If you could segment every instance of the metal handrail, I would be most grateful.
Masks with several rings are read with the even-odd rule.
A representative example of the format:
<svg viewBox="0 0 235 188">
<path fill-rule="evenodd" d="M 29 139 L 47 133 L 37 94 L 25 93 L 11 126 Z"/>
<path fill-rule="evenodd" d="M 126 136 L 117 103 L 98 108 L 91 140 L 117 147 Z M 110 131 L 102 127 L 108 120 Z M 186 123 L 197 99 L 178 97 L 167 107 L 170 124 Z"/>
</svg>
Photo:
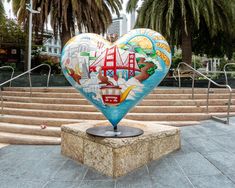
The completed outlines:
<svg viewBox="0 0 235 188">
<path fill-rule="evenodd" d="M 11 66 L 1 66 L 0 69 L 6 69 L 7 68 L 12 70 L 11 77 L 12 80 L 14 73 L 14 68 Z M 11 81 L 9 86 L 11 87 Z"/>
<path fill-rule="evenodd" d="M 223 70 L 225 77 L 226 85 L 228 85 L 228 81 L 227 74 L 229 71 L 226 71 L 226 67 L 229 66 L 234 65 L 235 67 L 235 63 L 227 63 L 226 65 L 225 63 Z M 232 71 L 232 73 L 233 73 L 233 72 Z"/>
<path fill-rule="evenodd" d="M 47 87 L 49 86 L 49 82 L 51 71 L 51 66 L 47 64 L 42 64 L 40 65 L 39 65 L 17 76 L 15 76 L 15 77 L 8 80 L 0 84 L 0 89 L 1 105 L 1 115 L 3 115 L 3 101 L 2 86 L 22 76 L 28 73 L 29 75 L 28 74 L 29 78 L 30 92 L 30 97 L 32 97 L 32 86 L 31 77 L 30 75 L 31 71 L 32 71 L 38 68 L 43 66 L 47 66 L 49 68 L 47 80 L 47 84 L 46 88 Z"/>
<path fill-rule="evenodd" d="M 222 85 L 217 83 L 203 74 L 192 67 L 186 63 L 184 62 L 180 62 L 177 67 L 179 82 L 179 88 L 181 88 L 180 68 L 181 65 L 183 65 L 187 67 L 191 70 L 193 71 L 192 90 L 192 98 L 194 101 L 194 89 L 195 77 L 195 73 L 203 77 L 209 81 L 208 83 L 207 98 L 207 104 L 206 102 L 207 109 L 207 113 L 209 113 L 209 109 L 208 107 L 209 103 L 209 99 L 210 89 L 211 83 L 219 87 L 223 87 L 228 89 L 229 91 L 228 105 L 227 110 L 227 121 L 225 121 L 219 118 L 220 117 L 213 116 L 211 117 L 217 120 L 222 121 L 224 123 L 229 124 L 230 109 L 231 103 L 232 94 L 232 90 L 230 86 L 226 84 L 227 85 Z"/>
</svg>

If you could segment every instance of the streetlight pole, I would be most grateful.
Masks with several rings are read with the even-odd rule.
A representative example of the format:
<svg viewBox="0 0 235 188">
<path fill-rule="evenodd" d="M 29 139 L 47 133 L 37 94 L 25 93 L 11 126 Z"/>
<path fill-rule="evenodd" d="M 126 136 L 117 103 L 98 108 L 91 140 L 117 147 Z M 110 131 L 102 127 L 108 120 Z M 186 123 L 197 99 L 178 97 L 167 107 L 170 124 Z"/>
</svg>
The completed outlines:
<svg viewBox="0 0 235 188">
<path fill-rule="evenodd" d="M 28 8 L 29 12 L 29 31 L 28 36 L 29 34 L 28 39 L 28 70 L 32 69 L 31 68 L 31 53 L 32 41 L 31 43 L 32 37 L 32 0 L 30 0 L 29 7 L 28 5 L 29 10 Z"/>
<path fill-rule="evenodd" d="M 40 13 L 40 10 L 36 11 L 37 10 L 33 10 L 33 4 L 32 0 L 30 0 L 29 4 L 26 4 L 26 8 L 29 12 L 29 26 L 28 41 L 28 70 L 32 69 L 31 68 L 31 56 L 32 40 L 32 14 L 35 13 Z"/>
</svg>

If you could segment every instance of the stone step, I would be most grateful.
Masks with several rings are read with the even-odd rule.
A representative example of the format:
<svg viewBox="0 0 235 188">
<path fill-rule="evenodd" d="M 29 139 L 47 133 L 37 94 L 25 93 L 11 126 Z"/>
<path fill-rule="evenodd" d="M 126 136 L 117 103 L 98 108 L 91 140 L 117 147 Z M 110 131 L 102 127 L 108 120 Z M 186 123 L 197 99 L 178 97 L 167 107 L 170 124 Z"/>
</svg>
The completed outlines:
<svg viewBox="0 0 235 188">
<path fill-rule="evenodd" d="M 37 98 L 35 97 L 44 98 L 66 98 L 70 99 L 74 98 L 79 99 L 84 99 L 84 98 L 81 94 L 77 93 L 53 93 L 37 92 L 33 92 L 31 97 Z M 190 94 L 178 94 L 172 93 L 174 94 L 167 94 L 169 95 L 163 94 L 150 94 L 145 97 L 145 99 L 187 99 L 192 99 L 192 95 Z M 26 97 L 30 97 L 30 93 L 29 92 L 3 91 L 3 96 L 9 96 Z M 213 94 L 215 93 L 211 94 L 210 93 L 210 98 L 213 99 L 228 99 L 228 94 L 226 93 L 221 93 Z M 206 99 L 207 95 L 205 94 L 195 94 L 194 97 L 196 99 Z M 233 98 L 235 98 L 235 94 L 233 94 Z"/>
<path fill-rule="evenodd" d="M 61 93 L 77 93 L 78 91 L 72 87 L 68 87 L 64 86 L 66 87 L 47 87 L 49 88 L 45 87 L 32 87 L 32 92 L 47 92 L 54 93 L 52 92 Z M 4 87 L 3 90 L 6 91 L 18 91 L 29 92 L 30 90 L 30 88 L 28 87 Z"/>
<path fill-rule="evenodd" d="M 15 144 L 60 144 L 60 126 L 64 124 L 71 124 L 81 122 L 101 122 L 106 119 L 98 110 L 85 99 L 72 87 L 68 87 L 32 88 L 32 97 L 30 97 L 29 88 L 18 87 L 20 88 L 4 88 L 3 94 L 4 104 L 4 114 L 0 118 L 0 142 Z M 195 100 L 191 100 L 191 88 L 167 88 L 161 87 L 153 90 L 151 94 L 142 101 L 131 112 L 127 114 L 125 118 L 129 120 L 150 121 L 156 123 L 175 126 L 196 125 L 203 120 L 210 119 L 212 115 L 225 117 L 227 108 L 228 96 L 225 89 L 213 89 L 214 92 L 210 94 L 209 107 L 209 114 L 206 113 L 206 95 L 207 89 L 195 89 Z M 235 115 L 235 95 L 233 95 L 231 110 L 231 115 Z M 40 129 L 42 124 L 48 127 L 45 129 Z"/>
<path fill-rule="evenodd" d="M 62 104 L 81 105 L 89 105 L 90 103 L 85 99 L 69 99 L 49 98 L 45 98 L 31 97 L 33 98 L 27 97 L 5 96 L 3 96 L 4 101 L 18 102 L 31 103 L 35 103 L 54 104 Z M 138 104 L 141 106 L 182 106 L 205 105 L 206 103 L 206 99 L 198 99 L 194 100 L 188 99 L 160 99 L 162 100 L 154 99 L 145 99 Z M 209 102 L 210 105 L 224 105 L 227 103 L 228 99 L 210 99 Z M 232 99 L 232 103 L 235 104 L 235 99 Z"/>
<path fill-rule="evenodd" d="M 180 108 L 183 106 L 205 106 L 206 104 L 206 99 L 197 99 L 193 100 L 189 99 L 185 99 L 175 100 L 177 99 L 171 100 L 172 99 L 166 100 L 161 100 L 145 99 L 138 104 L 140 106 L 177 106 Z M 228 99 L 209 99 L 209 105 L 214 106 L 226 105 L 228 103 Z M 235 99 L 232 99 L 231 102 L 232 105 L 235 105 Z"/>
<path fill-rule="evenodd" d="M 60 111 L 50 110 L 32 109 L 28 109 L 4 108 L 3 113 L 3 114 L 12 115 L 29 116 L 38 117 L 57 118 L 70 119 L 97 120 L 104 120 L 106 119 L 102 113 L 98 112 L 94 112 L 74 111 Z M 149 109 L 147 113 L 145 111 L 133 112 L 128 113 L 126 117 L 128 119 L 132 119 L 128 117 L 139 116 L 141 117 L 135 117 L 139 120 L 143 120 L 148 121 L 145 116 L 149 116 L 153 115 L 154 116 L 156 115 L 165 117 L 167 115 L 171 117 L 171 121 L 174 119 L 183 118 L 181 114 L 179 113 L 184 113 L 184 115 L 188 115 L 198 113 L 205 113 L 206 111 L 206 107 L 202 107 L 200 111 L 200 107 L 192 108 L 194 109 L 199 110 L 195 112 L 195 111 L 189 108 L 179 108 L 182 110 L 174 110 L 174 108 L 167 108 L 167 107 L 161 111 L 160 107 L 157 111 L 156 111 Z M 218 106 L 217 108 L 210 108 L 211 113 L 212 112 L 224 112 Z M 153 117 L 153 120 L 157 121 L 157 117 Z M 225 111 L 227 110 L 226 106 L 225 108 L 221 108 Z M 176 112 L 180 117 L 176 118 Z M 233 106 L 231 112 L 234 112 L 234 108 Z M 185 121 L 186 120 L 182 119 L 181 121 Z M 220 110 L 216 111 L 216 109 L 220 109 Z M 164 121 L 162 119 L 158 121 Z M 198 121 L 197 119 L 194 121 Z"/>
<path fill-rule="evenodd" d="M 87 120 L 105 120 L 106 118 L 99 112 L 88 112 L 90 113 L 83 112 L 79 112 L 57 111 L 40 110 L 26 109 L 18 109 L 4 108 L 4 114 L 9 115 L 26 116 L 39 117 L 54 118 L 55 121 L 58 118 L 66 119 Z M 164 120 L 173 121 L 198 121 L 210 118 L 210 115 L 209 115 L 205 113 L 184 113 L 184 115 L 181 114 L 183 113 L 128 113 L 125 118 L 128 119 L 146 121 L 166 121 Z"/>
<path fill-rule="evenodd" d="M 16 144 L 24 144 L 41 145 L 59 145 L 61 142 L 61 138 L 57 137 L 40 136 L 36 135 L 30 135 L 20 134 L 12 133 L 0 132 L 0 141 L 1 143 Z"/>
<path fill-rule="evenodd" d="M 28 116 L 12 115 L 3 115 L 1 116 L 0 117 L 0 122 L 11 123 L 17 124 L 32 125 L 41 125 L 43 124 L 48 126 L 59 127 L 63 124 L 68 124 L 80 122 L 84 121 L 86 120 L 69 119 L 59 118 L 55 118 L 37 117 Z"/>
<path fill-rule="evenodd" d="M 4 123 L 0 123 L 0 132 L 18 133 L 21 134 L 38 135 L 44 136 L 59 137 L 61 136 L 61 129 L 58 127 L 51 127 L 47 126 L 46 128 L 42 129 L 40 125 L 26 125 L 22 124 Z"/>
<path fill-rule="evenodd" d="M 94 120 L 105 120 L 105 117 L 99 112 L 92 112 L 86 113 L 88 112 L 74 111 L 61 111 L 47 110 L 29 109 L 20 109 L 8 108 L 4 108 L 3 110 L 3 114 L 12 115 L 28 116 L 41 117 L 56 118 L 73 119 Z"/>
<path fill-rule="evenodd" d="M 207 110 L 206 106 L 182 106 L 179 108 L 174 107 L 176 106 L 137 106 L 132 110 L 131 109 L 130 113 L 206 113 L 207 111 Z M 209 106 L 209 112 L 223 112 L 227 111 L 227 105 L 223 106 Z M 235 112 L 235 105 L 229 107 L 231 112 Z"/>
<path fill-rule="evenodd" d="M 31 109 L 50 110 L 63 111 L 73 111 L 94 112 L 98 112 L 98 110 L 92 105 L 73 105 L 63 104 L 59 105 L 55 104 L 47 104 L 47 105 L 40 103 L 31 103 L 11 102 L 5 101 L 3 104 L 4 108 L 8 108 Z M 180 113 L 178 112 L 185 113 L 190 113 L 192 112 L 197 113 L 202 112 L 206 112 L 206 106 L 182 106 L 179 108 L 174 107 L 176 106 L 136 106 L 135 108 L 130 111 L 130 112 L 139 113 L 150 113 L 154 112 L 163 113 Z M 227 110 L 227 106 L 209 106 L 209 111 L 212 112 L 222 112 Z M 235 111 L 235 106 L 231 106 L 231 111 Z"/>
<path fill-rule="evenodd" d="M 86 105 L 91 104 L 85 99 L 68 99 L 52 98 L 46 98 L 30 97 L 24 97 L 8 96 L 3 96 L 3 100 L 6 101 L 22 102 L 31 103 L 35 103 L 56 104 L 77 104 Z"/>
<path fill-rule="evenodd" d="M 88 105 L 81 105 L 59 104 L 46 104 L 45 106 L 45 103 L 32 103 L 16 102 L 4 101 L 3 105 L 4 107 L 13 108 L 18 108 L 35 109 L 49 110 L 64 111 L 76 111 L 93 112 L 98 112 L 98 110 L 92 105 L 86 104 Z"/>
<path fill-rule="evenodd" d="M 212 118 L 210 114 L 202 113 L 188 113 L 183 115 L 180 113 L 171 113 L 173 114 L 167 113 L 128 113 L 125 118 L 127 119 L 143 121 L 166 121 L 164 120 L 171 121 L 200 121 L 208 119 Z"/>
<path fill-rule="evenodd" d="M 152 93 L 157 94 L 182 94 L 182 93 L 186 94 L 190 94 L 192 93 L 192 89 L 190 88 L 186 88 L 168 87 L 156 87 L 152 92 Z M 38 92 L 63 93 L 76 93 L 79 92 L 72 87 L 47 87 L 49 88 L 41 87 L 32 87 L 32 91 L 34 92 Z M 27 87 L 4 87 L 3 90 L 6 91 L 25 91 L 29 92 L 31 88 Z M 220 88 L 212 88 L 211 91 L 221 93 L 225 93 L 227 90 L 228 89 Z M 202 93 L 206 94 L 207 92 L 207 88 L 195 88 L 195 93 Z"/>
<path fill-rule="evenodd" d="M 227 113 L 223 112 L 213 112 L 213 113 L 206 114 L 208 113 L 190 113 L 186 114 L 178 113 L 171 114 L 167 113 L 142 113 L 138 113 L 138 115 L 134 113 L 130 113 L 125 117 L 126 119 L 142 121 L 143 121 L 144 118 L 144 121 L 164 121 L 166 120 L 170 122 L 173 121 L 200 121 L 204 120 L 211 119 L 212 116 L 225 117 L 226 117 Z M 235 112 L 231 112 L 230 115 L 231 116 L 235 116 Z"/>
<path fill-rule="evenodd" d="M 151 93 L 158 94 L 192 94 L 192 88 L 189 87 L 185 88 L 169 87 L 158 87 Z M 210 91 L 212 93 L 227 93 L 228 91 L 228 89 L 224 88 L 211 88 Z M 195 94 L 207 94 L 207 88 L 195 88 L 194 90 Z M 234 89 L 232 92 L 235 93 Z"/>
<path fill-rule="evenodd" d="M 34 124 L 35 125 L 39 125 L 44 124 L 48 126 L 59 127 L 64 124 L 71 124 L 81 122 L 89 122 L 93 120 L 77 120 L 71 119 L 53 118 L 49 118 L 35 117 L 25 116 L 7 115 L 2 115 L 0 119 L 1 122 L 11 123 L 20 124 L 30 125 Z M 150 122 L 155 122 L 161 124 L 176 126 L 181 126 L 198 124 L 200 122 L 198 121 L 171 121 L 167 119 L 165 119 L 161 121 L 153 121 L 153 120 Z M 101 122 L 103 121 L 97 120 L 94 122 Z"/>
</svg>

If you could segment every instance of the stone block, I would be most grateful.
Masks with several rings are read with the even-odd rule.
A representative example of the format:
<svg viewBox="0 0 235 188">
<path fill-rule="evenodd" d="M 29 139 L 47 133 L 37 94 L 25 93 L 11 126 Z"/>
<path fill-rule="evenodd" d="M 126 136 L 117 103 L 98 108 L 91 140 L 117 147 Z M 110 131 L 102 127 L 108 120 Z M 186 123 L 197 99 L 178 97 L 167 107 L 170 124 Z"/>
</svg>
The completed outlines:
<svg viewBox="0 0 235 188">
<path fill-rule="evenodd" d="M 144 165 L 153 160 L 156 160 L 169 153 L 180 148 L 180 130 L 177 128 L 149 122 L 140 122 L 128 120 L 123 120 L 119 126 L 125 125 L 140 128 L 144 131 L 144 134 L 140 136 L 128 138 L 104 138 L 91 136 L 85 133 L 87 129 L 96 126 L 105 125 L 110 126 L 108 122 L 96 123 L 95 122 L 70 124 L 62 126 L 62 131 L 61 150 L 62 154 L 93 168 L 106 175 L 114 177 L 118 177 L 124 175 L 129 172 Z"/>
</svg>

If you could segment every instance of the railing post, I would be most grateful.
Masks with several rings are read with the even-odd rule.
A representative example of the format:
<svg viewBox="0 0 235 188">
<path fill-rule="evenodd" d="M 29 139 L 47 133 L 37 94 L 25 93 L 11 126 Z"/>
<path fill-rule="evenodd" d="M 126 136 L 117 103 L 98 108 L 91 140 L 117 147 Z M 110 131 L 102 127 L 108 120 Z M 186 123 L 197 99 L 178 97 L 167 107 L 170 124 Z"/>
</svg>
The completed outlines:
<svg viewBox="0 0 235 188">
<path fill-rule="evenodd" d="M 5 83 L 6 84 L 10 82 L 11 84 L 11 81 L 16 79 L 22 76 L 27 74 L 28 73 L 29 82 L 30 88 L 30 97 L 32 97 L 32 86 L 31 75 L 31 71 L 36 69 L 42 66 L 46 66 L 45 65 L 49 67 L 47 82 L 47 88 L 49 85 L 49 81 L 51 72 L 51 68 L 50 65 L 46 64 L 42 64 L 29 70 L 24 72 L 24 73 L 21 74 L 14 77 L 15 78 L 10 77 L 12 78 L 0 84 L 0 89 L 1 105 L 1 113 L 3 116 L 3 100 L 2 87 Z M 12 77 L 14 73 L 14 69 L 12 67 L 13 70 Z"/>
<path fill-rule="evenodd" d="M 208 84 L 207 94 L 206 105 L 206 110 L 208 114 L 209 112 L 209 99 L 211 83 L 212 83 L 217 86 L 220 87 L 228 88 L 230 93 L 229 94 L 228 102 L 227 113 L 227 121 L 225 121 L 218 117 L 214 116 L 212 116 L 212 118 L 221 122 L 229 124 L 230 109 L 231 105 L 232 95 L 232 90 L 230 86 L 228 84 L 224 85 L 219 84 L 215 82 L 200 72 L 196 70 L 187 64 L 183 62 L 181 62 L 180 64 L 179 62 L 178 68 L 177 66 L 179 81 L 179 87 L 181 87 L 181 83 L 180 78 L 179 69 L 181 65 L 185 65 L 186 66 L 192 70 L 193 70 L 193 74 L 192 89 L 192 97 L 194 100 L 194 93 L 195 75 L 196 73 L 201 76 L 202 76 L 208 80 L 209 81 Z M 229 63 L 224 66 L 224 69 L 225 77 L 227 76 L 226 67 L 228 65 L 234 64 L 235 66 L 235 63 Z M 228 81 L 229 80 L 226 80 L 226 84 Z"/>
<path fill-rule="evenodd" d="M 14 73 L 14 68 L 12 66 L 12 71 L 11 78 L 12 80 Z M 11 83 L 12 83 L 11 81 L 9 86 L 11 87 L 12 86 Z"/>
<path fill-rule="evenodd" d="M 179 66 L 177 70 L 178 72 L 178 76 L 179 82 L 178 83 L 180 89 L 181 87 L 181 82 L 180 71 Z"/>
<path fill-rule="evenodd" d="M 192 87 L 192 98 L 194 101 L 194 93 L 195 79 L 195 72 L 193 70 L 193 74 Z"/>
<path fill-rule="evenodd" d="M 227 74 L 226 67 L 231 65 L 235 66 L 235 63 L 227 63 L 226 65 L 225 63 L 223 70 L 225 77 L 226 85 L 228 85 L 228 79 Z"/>
<path fill-rule="evenodd" d="M 225 80 L 226 83 L 224 84 L 228 85 L 228 82 L 227 73 L 225 69 L 226 66 L 224 66 L 224 70 Z"/>
<path fill-rule="evenodd" d="M 30 92 L 30 97 L 32 97 L 32 88 L 31 75 L 31 69 L 28 74 L 29 78 Z"/>
<path fill-rule="evenodd" d="M 1 99 L 1 116 L 3 116 L 3 100 L 2 87 L 0 87 L 0 91 Z"/>
<path fill-rule="evenodd" d="M 206 102 L 207 108 L 207 113 L 209 113 L 209 106 L 208 108 L 209 104 L 209 95 L 210 91 L 209 93 L 211 83 L 210 79 L 208 83 L 207 97 L 207 104 Z"/>
<path fill-rule="evenodd" d="M 10 79 L 12 79 L 14 74 L 14 68 L 11 66 L 3 66 L 1 67 L 0 68 L 0 69 L 9 68 L 12 70 L 11 77 Z M 11 86 L 11 80 L 9 86 L 10 88 Z"/>
<path fill-rule="evenodd" d="M 49 86 L 49 82 L 51 74 L 51 66 L 48 65 L 49 70 L 48 74 L 47 83 L 47 88 Z"/>
<path fill-rule="evenodd" d="M 229 96 L 227 110 L 227 124 L 229 124 L 229 120 L 230 116 L 229 118 L 230 114 L 231 101 L 232 97 L 232 88 L 231 90 L 230 86 L 228 86 L 229 92 Z"/>
</svg>

